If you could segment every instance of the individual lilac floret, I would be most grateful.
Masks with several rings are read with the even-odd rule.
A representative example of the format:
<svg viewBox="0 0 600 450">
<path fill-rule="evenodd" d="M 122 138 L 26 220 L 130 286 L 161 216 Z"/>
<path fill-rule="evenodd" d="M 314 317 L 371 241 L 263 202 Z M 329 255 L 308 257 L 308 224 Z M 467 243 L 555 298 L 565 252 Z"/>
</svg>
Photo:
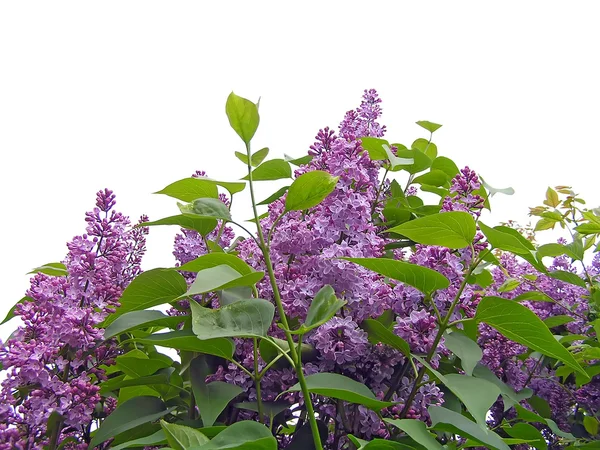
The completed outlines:
<svg viewBox="0 0 600 450">
<path fill-rule="evenodd" d="M 462 211 L 472 213 L 476 218 L 480 216 L 481 211 L 484 207 L 484 199 L 479 195 L 474 193 L 482 186 L 476 173 L 466 166 L 453 178 L 450 192 L 454 196 L 446 196 L 443 201 L 442 207 L 442 211 Z"/>
<path fill-rule="evenodd" d="M 310 340 L 314 345 L 316 349 L 320 351 L 324 359 L 341 365 L 355 362 L 363 358 L 367 350 L 368 344 L 367 333 L 358 327 L 358 325 L 349 317 L 344 318 L 334 317 L 322 326 L 311 336 Z"/>
</svg>

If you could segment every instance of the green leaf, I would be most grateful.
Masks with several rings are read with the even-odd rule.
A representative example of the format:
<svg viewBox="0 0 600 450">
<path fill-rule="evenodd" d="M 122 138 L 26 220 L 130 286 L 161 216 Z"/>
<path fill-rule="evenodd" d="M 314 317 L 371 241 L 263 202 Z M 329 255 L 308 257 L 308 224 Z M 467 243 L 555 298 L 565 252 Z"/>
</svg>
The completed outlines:
<svg viewBox="0 0 600 450">
<path fill-rule="evenodd" d="M 13 318 L 15 317 L 15 312 L 18 305 L 27 302 L 31 302 L 35 300 L 28 296 L 25 296 L 12 306 L 5 317 L 0 324 L 1 325 L 9 321 Z"/>
<path fill-rule="evenodd" d="M 442 186 L 446 184 L 449 180 L 448 175 L 444 172 L 440 170 L 430 170 L 430 172 L 424 174 L 417 177 L 413 180 L 413 183 L 416 183 L 433 186 Z"/>
<path fill-rule="evenodd" d="M 574 318 L 571 317 L 566 315 L 559 315 L 555 316 L 551 316 L 545 319 L 543 322 L 548 328 L 552 328 L 560 326 L 570 322 L 574 321 Z"/>
<path fill-rule="evenodd" d="M 254 421 L 242 421 L 233 423 L 222 431 L 208 443 L 200 446 L 189 447 L 190 450 L 277 450 L 277 441 L 266 426 Z"/>
<path fill-rule="evenodd" d="M 181 271 L 198 272 L 208 268 L 212 268 L 223 264 L 228 265 L 240 274 L 246 275 L 255 271 L 248 264 L 238 257 L 234 255 L 225 253 L 209 253 L 186 263 L 176 269 Z"/>
<path fill-rule="evenodd" d="M 412 174 L 418 173 L 431 167 L 432 159 L 423 152 L 419 150 L 413 149 L 410 150 L 400 144 L 391 144 L 398 148 L 395 158 L 398 164 L 392 164 L 392 170 L 404 170 Z"/>
<path fill-rule="evenodd" d="M 188 213 L 196 214 L 203 217 L 209 217 L 231 221 L 232 219 L 231 214 L 228 208 L 220 199 L 208 198 L 198 198 L 193 201 L 188 211 L 187 207 L 184 213 L 189 212 Z"/>
<path fill-rule="evenodd" d="M 504 336 L 531 349 L 561 361 L 586 377 L 588 376 L 571 354 L 556 340 L 548 328 L 535 313 L 526 307 L 516 302 L 496 297 L 484 297 L 478 305 L 476 316 L 476 320 L 487 324 L 494 328 Z"/>
<path fill-rule="evenodd" d="M 454 249 L 463 248 L 471 244 L 476 232 L 476 226 L 473 218 L 469 213 L 456 211 L 435 214 L 412 220 L 387 230 L 387 232 L 391 232 L 401 234 L 418 243 L 429 245 L 438 245 Z"/>
<path fill-rule="evenodd" d="M 548 188 L 546 194 L 546 199 L 543 203 L 547 205 L 548 206 L 556 208 L 560 203 L 560 201 L 557 192 L 553 189 L 549 187 Z"/>
<path fill-rule="evenodd" d="M 160 445 L 166 443 L 166 437 L 164 431 L 161 429 L 150 435 L 139 438 L 114 446 L 111 445 L 110 450 L 120 450 L 135 447 L 143 447 Z"/>
<path fill-rule="evenodd" d="M 286 450 L 314 450 L 316 449 L 310 423 L 305 422 L 302 426 L 296 429 L 291 440 L 290 444 L 286 446 Z M 320 420 L 316 421 L 318 430 L 322 443 L 326 442 L 328 437 L 329 431 L 327 425 Z"/>
<path fill-rule="evenodd" d="M 327 172 L 319 170 L 314 170 L 303 174 L 294 180 L 288 191 L 285 204 L 285 211 L 299 211 L 311 208 L 319 204 L 334 190 L 339 178 L 331 175 Z"/>
<path fill-rule="evenodd" d="M 532 408 L 541 416 L 546 420 L 552 417 L 552 411 L 547 401 L 537 396 L 533 396 L 526 400 Z"/>
<path fill-rule="evenodd" d="M 221 357 L 230 360 L 233 355 L 235 347 L 231 340 L 217 337 L 213 339 L 200 339 L 189 330 L 180 330 L 171 332 L 154 334 L 144 338 L 136 338 L 135 341 L 139 343 L 147 344 L 187 351 L 209 354 Z"/>
<path fill-rule="evenodd" d="M 247 286 L 237 286 L 239 287 L 234 287 L 223 290 L 218 291 L 217 293 L 221 306 L 227 305 L 236 302 L 240 300 L 252 298 L 252 291 L 251 287 Z"/>
<path fill-rule="evenodd" d="M 539 430 L 533 426 L 529 424 L 523 423 L 517 423 L 509 427 L 504 427 L 504 429 L 508 435 L 514 438 L 520 438 L 518 439 L 528 440 L 530 445 L 539 450 L 547 450 L 547 444 L 545 439 Z"/>
<path fill-rule="evenodd" d="M 130 377 L 135 378 L 147 376 L 153 374 L 158 370 L 169 366 L 169 364 L 164 361 L 156 359 L 150 359 L 142 352 L 144 358 L 133 356 L 129 356 L 132 352 L 118 356 L 116 359 L 116 367 Z"/>
<path fill-rule="evenodd" d="M 436 144 L 433 143 L 426 139 L 420 138 L 412 142 L 411 148 L 418 150 L 422 152 L 432 160 L 436 158 L 438 153 Z"/>
<path fill-rule="evenodd" d="M 192 329 L 199 339 L 207 339 L 221 337 L 264 337 L 272 323 L 274 315 L 274 305 L 266 300 L 254 298 L 240 301 L 215 309 L 205 308 L 194 302 L 190 303 L 192 314 Z"/>
<path fill-rule="evenodd" d="M 446 157 L 441 156 L 434 159 L 431 166 L 431 170 L 440 170 L 447 174 L 450 179 L 454 177 L 459 171 L 457 165 L 450 159 Z"/>
<path fill-rule="evenodd" d="M 153 310 L 142 310 L 140 311 L 131 311 L 120 316 L 105 329 L 104 338 L 106 340 L 125 332 L 136 329 L 154 327 L 163 327 L 174 328 L 186 318 L 179 316 L 168 316 L 159 311 Z"/>
<path fill-rule="evenodd" d="M 371 160 L 384 160 L 389 159 L 385 149 L 384 145 L 389 147 L 390 143 L 386 140 L 372 137 L 363 137 L 359 139 L 363 148 L 367 151 Z"/>
<path fill-rule="evenodd" d="M 100 384 L 101 389 L 100 392 L 103 395 L 119 390 L 123 388 L 138 386 L 147 386 L 165 384 L 169 382 L 170 374 L 165 371 L 161 371 L 159 374 L 135 378 L 131 378 L 124 375 L 118 377 L 112 378 Z"/>
<path fill-rule="evenodd" d="M 414 440 L 418 443 L 422 445 L 428 450 L 442 450 L 443 447 L 427 429 L 427 427 L 423 421 L 412 419 L 384 419 L 386 423 L 393 425 L 403 431 Z"/>
<path fill-rule="evenodd" d="M 433 428 L 438 430 L 447 431 L 453 434 L 459 435 L 463 437 L 468 437 L 488 446 L 492 449 L 501 450 L 510 450 L 510 447 L 495 433 L 486 428 L 475 423 L 460 414 L 441 407 L 431 405 L 428 409 L 431 419 Z"/>
<path fill-rule="evenodd" d="M 286 193 L 289 188 L 289 186 L 284 186 L 273 194 L 264 200 L 256 204 L 259 205 L 266 205 L 270 204 L 276 200 L 280 198 Z"/>
<path fill-rule="evenodd" d="M 600 233 L 600 224 L 596 223 L 584 223 L 574 228 L 576 231 L 582 235 L 587 235 L 596 234 Z"/>
<path fill-rule="evenodd" d="M 259 124 L 259 120 L 258 106 L 252 102 L 244 98 L 238 96 L 232 92 L 228 97 L 226 103 L 226 112 L 230 125 L 233 129 L 248 146 L 257 129 Z"/>
<path fill-rule="evenodd" d="M 538 258 L 545 257 L 554 257 L 562 255 L 566 255 L 574 259 L 581 259 L 577 254 L 572 251 L 569 247 L 561 244 L 555 243 L 551 243 L 539 246 L 537 250 L 537 254 Z"/>
<path fill-rule="evenodd" d="M 121 433 L 145 423 L 152 422 L 164 416 L 170 411 L 158 397 L 145 396 L 135 397 L 123 403 L 119 404 L 115 410 L 103 421 L 101 425 L 95 433 L 89 445 L 92 448 Z"/>
<path fill-rule="evenodd" d="M 187 291 L 187 292 L 180 297 L 189 297 L 219 290 L 223 290 L 235 287 L 246 286 L 253 286 L 264 277 L 264 272 L 253 272 L 243 275 L 227 264 L 220 265 L 204 269 L 198 272 L 196 278 Z"/>
<path fill-rule="evenodd" d="M 403 166 L 410 166 L 415 163 L 415 159 L 412 153 L 407 156 L 405 157 L 397 157 L 398 152 L 397 150 L 395 155 L 391 148 L 387 144 L 383 144 L 382 146 L 390 163 L 390 170 L 395 171 L 402 170 Z M 396 144 L 398 147 L 408 151 L 404 146 L 400 146 Z"/>
<path fill-rule="evenodd" d="M 582 288 L 586 288 L 586 284 L 584 280 L 576 274 L 570 272 L 559 270 L 547 273 L 550 277 L 567 283 L 582 287 Z"/>
<path fill-rule="evenodd" d="M 300 166 L 305 165 L 311 162 L 313 158 L 313 156 L 311 155 L 307 155 L 297 158 L 292 157 L 284 153 L 284 160 L 288 162 L 293 165 Z"/>
<path fill-rule="evenodd" d="M 191 202 L 198 198 L 218 198 L 218 189 L 214 182 L 213 182 L 200 178 L 191 177 L 182 179 L 170 184 L 161 190 L 154 193 L 157 194 L 163 194 L 182 201 Z"/>
<path fill-rule="evenodd" d="M 207 384 L 205 381 L 206 377 L 209 373 L 204 357 L 201 355 L 193 360 L 190 365 L 190 377 L 193 391 L 200 414 L 204 426 L 212 426 L 222 412 L 233 399 L 243 392 L 243 389 L 239 386 L 219 381 L 215 381 Z"/>
<path fill-rule="evenodd" d="M 369 341 L 374 344 L 376 344 L 380 342 L 389 346 L 399 351 L 408 358 L 410 358 L 410 347 L 408 343 L 379 321 L 375 319 L 365 319 L 361 324 L 361 328 L 367 332 Z"/>
<path fill-rule="evenodd" d="M 185 292 L 187 288 L 186 280 L 176 271 L 171 269 L 156 268 L 142 273 L 135 278 L 127 287 L 124 291 L 119 301 L 121 305 L 116 310 L 116 312 L 108 316 L 102 325 L 106 327 L 113 322 L 120 316 L 127 312 L 141 310 L 167 303 L 172 302 Z"/>
<path fill-rule="evenodd" d="M 376 411 L 396 404 L 391 402 L 386 402 L 378 400 L 370 389 L 363 384 L 340 374 L 323 372 L 310 375 L 306 377 L 306 382 L 309 392 L 354 403 L 363 405 Z M 299 382 L 286 392 L 297 392 L 301 390 Z"/>
<path fill-rule="evenodd" d="M 289 410 L 292 406 L 287 402 L 283 401 L 279 402 L 267 402 L 263 401 L 262 403 L 263 411 L 269 416 L 273 417 L 284 411 Z M 237 408 L 257 412 L 259 411 L 258 404 L 257 402 L 242 402 L 233 404 Z"/>
<path fill-rule="evenodd" d="M 458 331 L 451 332 L 445 336 L 445 346 L 457 356 L 461 359 L 462 367 L 466 374 L 470 376 L 473 374 L 473 370 L 479 361 L 482 359 L 483 355 L 482 351 L 478 344 L 462 333 Z"/>
<path fill-rule="evenodd" d="M 217 220 L 213 218 L 200 217 L 192 214 L 182 214 L 180 215 L 172 216 L 149 222 L 145 222 L 138 225 L 146 227 L 149 226 L 172 225 L 177 225 L 183 228 L 194 230 L 203 236 L 207 235 L 214 230 L 217 225 Z"/>
<path fill-rule="evenodd" d="M 253 168 L 259 166 L 269 153 L 269 148 L 265 147 L 251 155 L 250 164 Z M 238 152 L 235 152 L 236 157 L 246 164 L 248 164 L 248 158 L 246 154 Z"/>
<path fill-rule="evenodd" d="M 488 367 L 481 364 L 477 364 L 473 371 L 473 376 L 484 379 L 491 382 L 497 386 L 500 390 L 504 405 L 504 411 L 506 411 L 514 405 L 516 405 L 520 402 L 531 397 L 533 392 L 530 388 L 525 388 L 518 392 L 517 392 L 511 387 L 502 382 Z"/>
<path fill-rule="evenodd" d="M 186 426 L 166 422 L 162 419 L 160 423 L 169 445 L 175 450 L 186 450 L 190 447 L 204 444 L 211 441 L 206 436 L 196 429 Z"/>
<path fill-rule="evenodd" d="M 278 357 L 282 353 L 280 349 L 289 354 L 289 345 L 287 341 L 269 336 L 260 340 L 259 349 L 261 358 L 267 363 L 268 363 Z M 312 345 L 306 343 L 302 343 L 301 350 L 301 358 L 303 362 L 307 362 L 315 360 L 318 355 L 318 353 Z M 285 368 L 290 367 L 289 361 L 285 358 L 280 358 L 278 362 L 273 366 L 276 368 Z"/>
<path fill-rule="evenodd" d="M 599 432 L 599 424 L 598 420 L 594 417 L 590 416 L 584 416 L 583 420 L 583 424 L 586 431 L 592 436 L 596 436 Z"/>
<path fill-rule="evenodd" d="M 451 391 L 462 401 L 468 411 L 481 426 L 485 426 L 486 422 L 486 415 L 490 408 L 496 401 L 501 392 L 499 388 L 493 383 L 484 379 L 458 374 L 449 374 L 443 375 L 437 371 L 422 358 L 415 355 L 412 356 L 421 363 Z"/>
<path fill-rule="evenodd" d="M 226 189 L 232 197 L 236 193 L 243 191 L 246 187 L 246 183 L 237 181 L 235 182 L 227 182 L 214 180 L 210 178 L 206 177 L 200 177 L 196 179 L 198 179 L 209 182 L 216 186 L 220 186 Z M 198 196 L 194 198 L 207 197 L 211 197 L 209 196 Z M 190 200 L 191 201 L 194 199 Z"/>
<path fill-rule="evenodd" d="M 417 121 L 416 124 L 417 124 L 431 133 L 435 132 L 438 128 L 439 129 L 442 125 L 427 121 Z"/>
<path fill-rule="evenodd" d="M 333 289 L 330 285 L 326 285 L 320 289 L 312 301 L 309 307 L 306 318 L 300 329 L 293 332 L 296 334 L 304 334 L 309 331 L 320 326 L 331 319 L 346 303 L 346 302 L 337 298 Z"/>
<path fill-rule="evenodd" d="M 520 255 L 527 254 L 531 254 L 535 249 L 532 244 L 523 237 L 519 235 L 517 236 L 513 233 L 507 231 L 511 229 L 507 227 L 498 227 L 491 228 L 480 222 L 479 223 L 480 228 L 491 245 L 495 248 L 512 252 Z"/>
<path fill-rule="evenodd" d="M 414 264 L 385 258 L 339 258 L 353 262 L 382 275 L 400 281 L 413 287 L 426 294 L 430 294 L 437 290 L 447 288 L 450 284 L 449 280 L 439 273 L 431 269 Z"/>
<path fill-rule="evenodd" d="M 282 159 L 274 159 L 265 162 L 252 171 L 252 177 L 253 181 L 266 181 L 289 178 L 292 178 L 291 168 L 289 163 Z M 250 180 L 248 175 L 243 178 L 245 180 Z"/>
<path fill-rule="evenodd" d="M 515 404 L 514 407 L 517 413 L 517 417 L 523 420 L 528 422 L 546 424 L 546 420 L 542 417 L 536 413 L 528 410 L 519 404 Z"/>
<path fill-rule="evenodd" d="M 26 274 L 31 274 L 42 273 L 51 276 L 68 276 L 68 271 L 66 267 L 63 263 L 54 262 L 52 263 L 48 263 L 36 268 Z"/>
<path fill-rule="evenodd" d="M 542 292 L 536 291 L 529 291 L 515 297 L 514 301 L 520 302 L 521 301 L 540 301 L 553 303 L 556 301 L 550 297 L 546 294 Z"/>
</svg>

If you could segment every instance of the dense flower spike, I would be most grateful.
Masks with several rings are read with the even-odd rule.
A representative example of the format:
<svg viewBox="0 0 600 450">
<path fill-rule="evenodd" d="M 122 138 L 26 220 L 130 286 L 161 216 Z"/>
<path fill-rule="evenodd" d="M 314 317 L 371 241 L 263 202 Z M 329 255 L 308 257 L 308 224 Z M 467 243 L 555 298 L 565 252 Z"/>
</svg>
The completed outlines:
<svg viewBox="0 0 600 450">
<path fill-rule="evenodd" d="M 112 364 L 118 351 L 113 342 L 103 342 L 103 329 L 96 326 L 119 305 L 119 299 L 123 290 L 140 271 L 140 262 L 145 250 L 146 227 L 131 229 L 129 219 L 114 210 L 115 196 L 109 189 L 97 193 L 96 208 L 86 214 L 86 234 L 74 238 L 67 246 L 69 251 L 65 260 L 67 276 L 51 276 L 39 273 L 33 277 L 25 301 L 17 306 L 15 313 L 24 322 L 0 350 L 0 362 L 7 372 L 0 395 L 0 449 L 24 448 L 36 449 L 48 444 L 46 429 L 49 416 L 54 412 L 60 414 L 62 426 L 59 442 L 69 437 L 82 444 L 89 441 L 90 427 L 100 398 L 98 382 L 105 378 L 104 370 L 99 366 Z M 148 221 L 143 216 L 141 222 Z"/>
</svg>

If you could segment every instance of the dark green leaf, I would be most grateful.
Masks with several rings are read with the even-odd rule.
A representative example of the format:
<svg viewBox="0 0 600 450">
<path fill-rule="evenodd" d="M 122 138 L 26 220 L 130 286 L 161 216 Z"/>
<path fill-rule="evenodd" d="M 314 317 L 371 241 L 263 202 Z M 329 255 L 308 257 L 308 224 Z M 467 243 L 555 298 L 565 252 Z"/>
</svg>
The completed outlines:
<svg viewBox="0 0 600 450">
<path fill-rule="evenodd" d="M 187 351 L 209 354 L 221 357 L 227 359 L 231 359 L 235 348 L 234 344 L 231 340 L 217 337 L 213 339 L 200 339 L 189 330 L 179 330 L 171 332 L 154 334 L 148 337 L 135 339 L 136 342 Z"/>
<path fill-rule="evenodd" d="M 115 378 L 111 378 L 100 385 L 101 387 L 100 393 L 104 395 L 110 392 L 113 392 L 123 388 L 137 386 L 148 386 L 168 383 L 170 375 L 162 370 L 160 374 L 134 378 L 130 378 L 123 375 Z"/>
<path fill-rule="evenodd" d="M 449 178 L 453 178 L 457 173 L 458 175 L 459 170 L 456 164 L 450 159 L 446 157 L 441 156 L 434 159 L 431 166 L 431 170 L 440 170 L 446 173 Z"/>
<path fill-rule="evenodd" d="M 111 445 L 110 450 L 119 450 L 136 447 L 145 447 L 166 444 L 166 437 L 164 432 L 162 429 L 150 435 L 135 439 L 116 446 Z"/>
<path fill-rule="evenodd" d="M 141 355 L 128 356 L 135 352 L 130 352 L 116 357 L 116 367 L 127 375 L 133 378 L 137 378 L 147 376 L 153 374 L 158 370 L 169 366 L 169 364 L 164 361 L 156 359 L 149 359 L 145 353 L 141 352 Z M 138 357 L 142 355 L 145 357 Z"/>
<path fill-rule="evenodd" d="M 208 443 L 200 446 L 191 447 L 187 450 L 277 450 L 277 441 L 266 426 L 254 421 L 241 421 L 232 424 L 222 431 Z"/>
<path fill-rule="evenodd" d="M 454 249 L 459 248 L 463 248 L 471 244 L 476 232 L 476 226 L 473 217 L 467 212 L 450 212 L 440 213 L 419 218 L 402 224 L 387 230 L 387 232 L 397 233 L 405 236 L 418 243 L 429 245 L 439 245 Z"/>
<path fill-rule="evenodd" d="M 493 284 L 494 280 L 492 275 L 489 271 L 484 269 L 481 272 L 470 275 L 473 277 L 469 279 L 469 283 L 477 285 L 483 288 L 486 288 Z"/>
<path fill-rule="evenodd" d="M 322 372 L 311 375 L 306 377 L 306 382 L 309 392 L 325 396 L 363 405 L 377 411 L 395 404 L 392 402 L 386 402 L 378 400 L 369 388 L 362 384 L 352 379 L 339 374 Z M 299 382 L 288 390 L 292 392 L 297 392 L 301 390 Z"/>
<path fill-rule="evenodd" d="M 5 317 L 1 323 L 0 321 L 0 325 L 2 325 L 10 320 L 15 317 L 15 311 L 18 305 L 23 303 L 28 302 L 34 301 L 31 297 L 25 296 L 12 306 Z"/>
<path fill-rule="evenodd" d="M 492 246 L 499 249 L 509 251 L 520 255 L 531 254 L 535 249 L 531 243 L 527 239 L 520 235 L 516 235 L 507 231 L 511 229 L 507 227 L 498 227 L 491 228 L 480 222 L 479 223 L 480 228 Z"/>
<path fill-rule="evenodd" d="M 203 434 L 199 431 L 193 428 L 181 425 L 166 422 L 162 419 L 160 423 L 168 443 L 173 450 L 186 450 L 190 447 L 205 444 L 211 441 Z"/>
<path fill-rule="evenodd" d="M 385 422 L 394 426 L 405 432 L 409 436 L 428 450 L 442 450 L 443 447 L 427 429 L 427 427 L 423 421 L 412 419 L 401 419 L 403 420 L 385 419 Z"/>
<path fill-rule="evenodd" d="M 397 280 L 414 287 L 424 293 L 429 294 L 437 290 L 447 288 L 450 283 L 448 279 L 439 273 L 431 269 L 414 264 L 385 258 L 340 258 L 353 262 L 382 275 Z"/>
<path fill-rule="evenodd" d="M 537 396 L 533 396 L 527 400 L 527 401 L 532 408 L 541 416 L 545 419 L 549 419 L 552 415 L 552 411 L 547 401 Z"/>
<path fill-rule="evenodd" d="M 346 302 L 337 298 L 333 289 L 330 285 L 326 285 L 320 289 L 312 301 L 309 307 L 305 321 L 295 333 L 299 334 L 303 334 L 323 324 L 332 318 L 346 303 Z"/>
<path fill-rule="evenodd" d="M 483 354 L 481 349 L 477 343 L 459 331 L 455 331 L 445 336 L 445 346 L 457 356 L 461 359 L 462 368 L 468 376 L 473 375 L 473 370 L 477 364 L 482 359 Z"/>
<path fill-rule="evenodd" d="M 192 327 L 195 334 L 201 339 L 208 339 L 222 337 L 264 337 L 272 323 L 274 315 L 274 307 L 272 303 L 262 299 L 250 299 L 239 301 L 222 307 L 216 310 L 205 308 L 194 302 L 190 304 L 192 311 Z"/>
<path fill-rule="evenodd" d="M 555 316 L 551 316 L 546 319 L 543 321 L 545 325 L 549 328 L 552 328 L 560 326 L 573 321 L 575 319 L 567 315 L 557 315 Z"/>
<path fill-rule="evenodd" d="M 215 267 L 223 264 L 228 265 L 234 269 L 242 275 L 246 275 L 255 271 L 248 264 L 238 257 L 231 254 L 221 253 L 217 254 L 213 253 L 208 253 L 210 254 L 203 255 L 178 267 L 177 269 L 182 271 L 199 272 L 205 269 Z"/>
<path fill-rule="evenodd" d="M 223 290 L 235 287 L 246 286 L 253 286 L 264 277 L 264 272 L 252 272 L 246 275 L 242 275 L 230 266 L 226 264 L 222 264 L 214 267 L 206 268 L 198 272 L 196 278 L 189 288 L 187 292 L 180 297 L 188 297 L 219 290 Z"/>
<path fill-rule="evenodd" d="M 293 435 L 292 440 L 285 450 L 314 450 L 316 449 L 310 423 L 306 422 L 301 427 L 296 429 Z M 328 436 L 328 426 L 320 420 L 316 421 L 318 430 L 322 443 L 326 443 Z"/>
<path fill-rule="evenodd" d="M 586 377 L 588 376 L 571 354 L 556 340 L 548 328 L 535 313 L 526 307 L 516 302 L 496 297 L 484 297 L 479 304 L 477 309 L 476 318 L 479 322 L 483 322 L 493 327 L 504 336 L 531 349 L 561 361 Z"/>
<path fill-rule="evenodd" d="M 121 404 L 103 421 L 101 425 L 95 433 L 89 445 L 91 449 L 120 433 L 124 432 L 144 423 L 152 422 L 166 415 L 169 411 L 161 399 L 156 397 L 144 396 L 139 397 L 135 397 Z"/>
<path fill-rule="evenodd" d="M 409 150 L 400 144 L 391 144 L 398 147 L 396 158 L 397 163 L 392 165 L 394 170 L 404 170 L 412 174 L 418 173 L 431 167 L 432 161 L 426 154 L 419 150 Z"/>
<path fill-rule="evenodd" d="M 262 408 L 265 413 L 270 416 L 273 417 L 282 412 L 290 409 L 291 405 L 287 402 L 283 401 L 277 402 L 268 402 L 262 401 Z M 233 405 L 237 408 L 258 412 L 259 410 L 257 402 L 241 402 Z"/>
<path fill-rule="evenodd" d="M 193 360 L 190 365 L 190 377 L 193 391 L 200 414 L 204 426 L 212 426 L 219 416 L 229 403 L 233 399 L 243 392 L 243 389 L 239 386 L 219 381 L 214 381 L 208 384 L 204 381 L 208 374 L 205 368 L 205 363 L 202 355 Z"/>
<path fill-rule="evenodd" d="M 282 159 L 274 159 L 265 162 L 252 171 L 252 177 L 253 181 L 265 181 L 289 178 L 292 178 L 291 168 L 289 163 Z M 249 176 L 245 176 L 243 180 L 249 180 Z"/>
<path fill-rule="evenodd" d="M 182 214 L 180 215 L 172 216 L 149 222 L 145 222 L 138 226 L 144 226 L 177 225 L 183 228 L 194 230 L 203 236 L 205 236 L 215 229 L 217 225 L 217 220 L 213 218 L 202 217 L 191 214 Z"/>
<path fill-rule="evenodd" d="M 62 263 L 55 262 L 53 263 L 48 263 L 34 269 L 27 274 L 42 273 L 51 276 L 67 276 L 68 272 L 66 266 Z"/>
<path fill-rule="evenodd" d="M 226 104 L 226 112 L 230 125 L 233 129 L 248 146 L 257 129 L 259 124 L 259 115 L 257 105 L 246 99 L 238 96 L 232 92 L 228 97 Z"/>
<path fill-rule="evenodd" d="M 427 121 L 417 121 L 416 124 L 417 124 L 431 133 L 435 132 L 438 128 L 439 129 L 442 125 Z"/>
<path fill-rule="evenodd" d="M 289 188 L 289 186 L 284 186 L 273 194 L 264 200 L 256 204 L 259 205 L 266 205 L 270 204 L 276 200 L 280 198 L 286 193 Z"/>
<path fill-rule="evenodd" d="M 163 327 L 174 328 L 186 318 L 179 316 L 168 316 L 159 311 L 153 310 L 142 310 L 140 311 L 131 311 L 120 316 L 105 329 L 104 335 L 104 339 L 108 339 L 130 330 L 142 328 L 155 327 Z"/>
<path fill-rule="evenodd" d="M 504 429 L 510 437 L 522 439 L 530 441 L 530 445 L 534 446 L 537 450 L 547 450 L 547 444 L 545 439 L 539 430 L 529 424 L 523 423 L 517 423 L 509 427 L 504 427 Z"/>
<path fill-rule="evenodd" d="M 448 175 L 444 172 L 440 170 L 430 170 L 430 172 L 424 174 L 417 177 L 413 180 L 413 183 L 423 184 L 427 185 L 436 186 L 442 186 L 446 184 L 449 180 Z"/>
<path fill-rule="evenodd" d="M 299 211 L 311 208 L 322 202 L 335 188 L 339 177 L 335 177 L 324 171 L 318 170 L 314 170 L 303 174 L 296 178 L 290 187 L 286 198 L 285 207 L 285 211 Z"/>
<path fill-rule="evenodd" d="M 191 202 L 198 198 L 218 198 L 218 189 L 214 182 L 200 178 L 186 178 L 174 182 L 154 194 L 162 194 L 187 202 Z"/>
<path fill-rule="evenodd" d="M 498 387 L 502 396 L 504 405 L 504 411 L 506 411 L 515 405 L 531 396 L 533 392 L 530 388 L 525 388 L 518 392 L 517 392 L 511 387 L 502 382 L 488 367 L 481 364 L 477 364 L 473 372 L 473 376 L 490 381 Z"/>
<path fill-rule="evenodd" d="M 584 288 L 586 288 L 586 284 L 584 280 L 576 274 L 570 272 L 559 270 L 554 271 L 547 274 L 551 277 L 558 280 Z"/>
<path fill-rule="evenodd" d="M 454 434 L 471 438 L 488 446 L 492 449 L 501 450 L 510 450 L 510 447 L 495 433 L 471 421 L 462 415 L 444 408 L 437 406 L 429 406 L 428 411 L 431 418 L 433 428 L 444 431 L 448 431 Z"/>
<path fill-rule="evenodd" d="M 124 291 L 119 301 L 121 305 L 117 308 L 116 312 L 108 316 L 103 324 L 105 327 L 115 321 L 117 317 L 127 312 L 147 309 L 152 307 L 171 302 L 186 292 L 187 286 L 185 280 L 176 270 L 157 268 L 142 273 L 135 278 L 127 287 Z"/>
<path fill-rule="evenodd" d="M 367 332 L 370 343 L 376 344 L 380 342 L 389 346 L 399 351 L 408 358 L 410 358 L 410 345 L 379 321 L 374 319 L 365 319 L 361 324 L 361 328 Z"/>
</svg>

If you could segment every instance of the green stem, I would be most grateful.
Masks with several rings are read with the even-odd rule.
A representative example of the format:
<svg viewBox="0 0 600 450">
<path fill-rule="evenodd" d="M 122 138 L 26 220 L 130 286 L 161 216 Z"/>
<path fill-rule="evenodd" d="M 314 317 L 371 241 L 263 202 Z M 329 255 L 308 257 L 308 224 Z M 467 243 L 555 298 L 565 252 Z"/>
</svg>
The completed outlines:
<svg viewBox="0 0 600 450">
<path fill-rule="evenodd" d="M 467 271 L 456 295 L 446 315 L 440 324 L 439 328 L 431 348 L 425 359 L 428 364 L 435 354 L 438 345 L 444 333 L 449 326 L 450 318 L 459 302 L 462 294 L 468 283 L 468 278 L 481 261 L 479 259 L 470 265 Z M 416 395 L 426 371 L 426 367 L 422 366 L 418 373 L 408 398 L 400 415 L 400 419 L 405 418 Z M 473 248 L 471 253 L 474 254 Z"/>
<path fill-rule="evenodd" d="M 265 242 L 265 238 L 259 222 L 253 185 L 252 168 L 250 164 L 251 153 L 249 144 L 245 144 L 248 157 L 248 179 L 253 211 L 260 243 L 260 248 L 263 254 L 275 302 L 290 350 L 290 356 L 293 362 L 304 399 L 305 404 L 313 438 L 316 450 L 323 450 L 323 446 L 321 440 L 310 395 L 303 372 L 302 363 L 295 347 L 292 334 L 290 333 L 289 326 L 277 284 L 272 263 L 270 257 L 268 244 Z"/>
<path fill-rule="evenodd" d="M 264 422 L 263 406 L 261 392 L 261 385 L 260 387 L 261 378 L 259 374 L 258 359 L 258 342 L 257 338 L 253 338 L 254 368 L 254 378 L 256 390 L 257 400 L 257 406 L 259 418 L 259 422 Z"/>
</svg>

